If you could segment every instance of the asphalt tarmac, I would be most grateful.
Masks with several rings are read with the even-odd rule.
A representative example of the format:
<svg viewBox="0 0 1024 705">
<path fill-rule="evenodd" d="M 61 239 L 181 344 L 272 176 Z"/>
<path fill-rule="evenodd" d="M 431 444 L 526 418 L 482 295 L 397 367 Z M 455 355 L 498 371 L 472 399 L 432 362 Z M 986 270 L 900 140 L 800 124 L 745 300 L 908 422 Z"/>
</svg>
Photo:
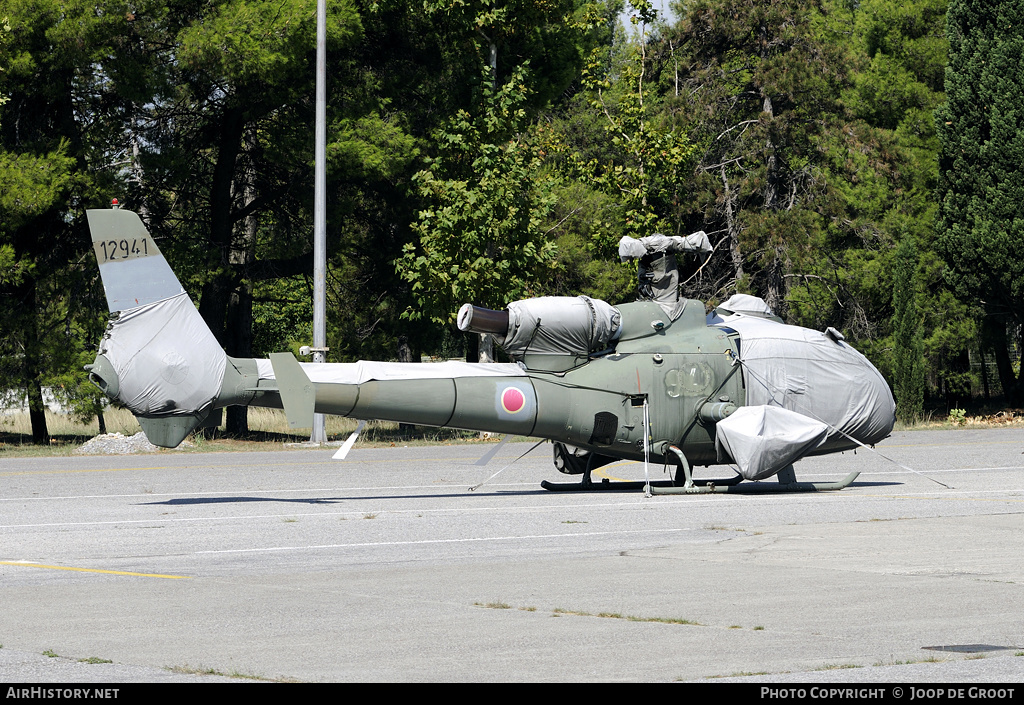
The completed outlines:
<svg viewBox="0 0 1024 705">
<path fill-rule="evenodd" d="M 346 462 L 333 461 L 331 449 L 225 454 L 165 452 L 151 455 L 0 460 L 0 682 L 135 682 L 256 678 L 308 681 L 666 681 L 728 678 L 770 682 L 1023 682 L 1024 666 L 1024 431 L 1017 429 L 898 432 L 876 450 L 803 460 L 797 467 L 798 480 L 836 481 L 855 469 L 862 474 L 848 489 L 827 493 L 645 497 L 643 492 L 553 493 L 539 488 L 540 480 L 564 481 L 551 464 L 551 445 L 544 444 L 516 462 L 530 444 L 508 444 L 485 469 L 473 465 L 487 444 L 352 450 Z M 643 464 L 619 463 L 599 471 L 614 480 L 644 478 Z M 730 473 L 701 468 L 698 477 Z M 474 492 L 468 489 L 502 471 Z"/>
</svg>

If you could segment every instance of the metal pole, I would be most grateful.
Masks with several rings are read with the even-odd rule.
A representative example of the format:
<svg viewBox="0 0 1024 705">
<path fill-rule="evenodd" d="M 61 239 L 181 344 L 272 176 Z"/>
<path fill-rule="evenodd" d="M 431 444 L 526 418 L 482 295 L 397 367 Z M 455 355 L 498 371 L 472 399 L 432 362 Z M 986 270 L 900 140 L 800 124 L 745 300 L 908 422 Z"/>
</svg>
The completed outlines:
<svg viewBox="0 0 1024 705">
<path fill-rule="evenodd" d="M 313 363 L 324 363 L 326 347 L 325 314 L 326 279 L 326 175 L 325 156 L 326 134 L 326 0 L 317 0 L 316 102 L 315 127 L 315 188 L 314 211 L 314 256 L 313 331 Z M 326 442 L 325 419 L 324 414 L 315 414 L 309 443 L 322 444 Z"/>
</svg>

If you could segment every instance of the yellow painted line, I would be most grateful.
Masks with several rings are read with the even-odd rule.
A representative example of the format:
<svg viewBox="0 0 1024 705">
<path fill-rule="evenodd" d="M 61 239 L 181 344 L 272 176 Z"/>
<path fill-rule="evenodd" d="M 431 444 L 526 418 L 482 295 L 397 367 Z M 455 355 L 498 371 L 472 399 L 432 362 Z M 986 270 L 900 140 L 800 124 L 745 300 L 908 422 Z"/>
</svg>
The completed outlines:
<svg viewBox="0 0 1024 705">
<path fill-rule="evenodd" d="M 609 481 L 622 482 L 630 481 L 624 479 L 609 475 L 605 471 L 605 469 L 625 464 L 633 464 L 641 462 L 638 461 L 623 460 L 604 466 L 593 471 L 593 473 L 603 478 L 607 478 Z"/>
<path fill-rule="evenodd" d="M 70 474 L 105 472 L 136 471 L 143 471 L 168 469 L 168 466 L 157 466 L 155 467 L 118 468 L 83 469 L 77 470 L 38 470 L 12 471 L 0 472 L 0 476 L 35 475 Z"/>
<path fill-rule="evenodd" d="M 96 569 L 90 569 L 62 566 L 56 566 L 39 564 L 22 562 L 0 561 L 0 565 L 5 565 L 21 567 L 41 568 L 45 569 L 62 570 L 78 572 L 97 573 L 118 575 L 172 579 L 189 579 L 189 576 L 166 575 L 160 574 L 149 574 L 133 572 Z"/>
</svg>

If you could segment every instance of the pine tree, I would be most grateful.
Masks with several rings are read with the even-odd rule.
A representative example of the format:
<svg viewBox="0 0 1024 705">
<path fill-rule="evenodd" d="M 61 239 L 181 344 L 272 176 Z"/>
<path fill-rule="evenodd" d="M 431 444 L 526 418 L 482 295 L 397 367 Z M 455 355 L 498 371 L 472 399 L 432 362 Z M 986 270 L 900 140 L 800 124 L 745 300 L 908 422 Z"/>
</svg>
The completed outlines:
<svg viewBox="0 0 1024 705">
<path fill-rule="evenodd" d="M 938 248 L 946 263 L 946 278 L 962 299 L 976 301 L 984 306 L 983 331 L 995 354 L 1000 379 L 1009 404 L 1019 404 L 1024 398 L 1024 375 L 1014 376 L 1010 359 L 1008 329 L 1019 336 L 1024 317 L 1024 110 L 1020 98 L 1024 91 L 1024 67 L 1019 60 L 1024 52 L 1024 6 L 1017 0 L 951 0 L 947 16 L 947 33 L 950 44 L 950 57 L 945 79 L 947 103 L 937 111 L 940 153 Z"/>
<path fill-rule="evenodd" d="M 76 365 L 84 344 L 81 325 L 94 309 L 96 288 L 79 290 L 79 299 L 71 304 L 70 284 L 88 253 L 89 241 L 82 222 L 82 204 L 90 203 L 96 191 L 113 178 L 105 160 L 88 161 L 87 150 L 108 123 L 105 117 L 116 111 L 118 103 L 91 64 L 112 25 L 124 24 L 123 13 L 96 13 L 95 8 L 75 2 L 50 2 L 46 0 L 1 0 L 0 13 L 3 37 L 0 64 L 4 67 L 0 89 L 4 101 L 0 124 L 0 381 L 6 389 L 25 390 L 34 443 L 47 443 L 49 438 L 41 389 Z"/>
<path fill-rule="evenodd" d="M 923 348 L 921 337 L 921 324 L 915 283 L 918 263 L 918 252 L 913 237 L 905 233 L 897 249 L 894 266 L 893 306 L 895 312 L 893 317 L 894 345 L 893 357 L 894 389 L 897 405 L 897 416 L 902 422 L 913 422 L 920 417 L 923 404 L 924 380 Z"/>
<path fill-rule="evenodd" d="M 662 71 L 672 82 L 675 103 L 692 121 L 687 127 L 691 139 L 704 147 L 697 166 L 693 208 L 703 212 L 708 233 L 726 233 L 720 249 L 729 253 L 730 277 L 719 284 L 718 291 L 738 290 L 759 294 L 783 318 L 789 313 L 793 271 L 814 262 L 831 223 L 838 220 L 832 186 L 824 176 L 820 143 L 834 127 L 845 67 L 840 47 L 820 36 L 817 28 L 826 16 L 824 0 L 695 0 L 680 7 L 680 21 L 666 36 L 678 50 L 667 54 Z"/>
</svg>

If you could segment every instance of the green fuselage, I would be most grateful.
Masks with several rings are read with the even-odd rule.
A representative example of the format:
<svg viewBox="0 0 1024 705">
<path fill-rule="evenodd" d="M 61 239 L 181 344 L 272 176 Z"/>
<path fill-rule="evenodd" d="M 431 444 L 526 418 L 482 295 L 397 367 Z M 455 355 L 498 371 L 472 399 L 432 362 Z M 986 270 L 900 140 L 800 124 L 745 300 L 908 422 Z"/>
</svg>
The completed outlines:
<svg viewBox="0 0 1024 705">
<path fill-rule="evenodd" d="M 643 459 L 644 401 L 648 406 L 652 458 L 661 461 L 669 444 L 679 444 L 693 464 L 716 463 L 713 424 L 699 419 L 696 410 L 707 402 L 730 402 L 738 407 L 744 404 L 743 375 L 735 374 L 736 336 L 706 325 L 703 303 L 689 300 L 682 316 L 670 323 L 658 304 L 643 302 L 621 305 L 622 331 L 613 352 L 592 358 L 546 355 L 524 357 L 525 370 L 521 376 L 478 376 L 443 378 L 372 380 L 356 384 L 312 382 L 315 394 L 314 410 L 318 413 L 538 437 L 558 441 L 605 455 L 630 459 Z M 260 391 L 247 402 L 253 405 L 288 408 L 267 380 L 260 380 Z M 241 399 L 221 398 L 217 404 L 246 403 Z"/>
</svg>

